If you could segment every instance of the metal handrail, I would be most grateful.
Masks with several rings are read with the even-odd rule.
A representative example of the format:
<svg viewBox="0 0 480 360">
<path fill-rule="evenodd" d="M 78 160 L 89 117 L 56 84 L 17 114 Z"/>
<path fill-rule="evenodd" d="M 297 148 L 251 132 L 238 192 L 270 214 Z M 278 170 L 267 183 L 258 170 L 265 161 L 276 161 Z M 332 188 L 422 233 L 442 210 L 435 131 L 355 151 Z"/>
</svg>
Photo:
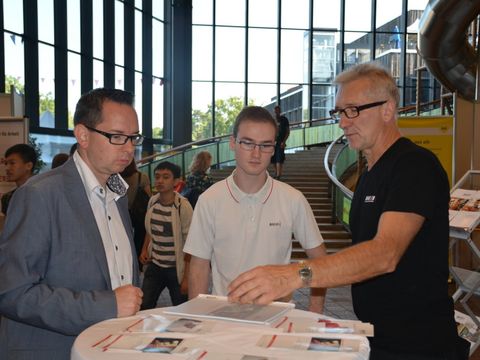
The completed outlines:
<svg viewBox="0 0 480 360">
<path fill-rule="evenodd" d="M 183 175 L 186 175 L 186 168 L 189 155 L 193 154 L 196 150 L 200 151 L 201 148 L 208 147 L 215 147 L 215 154 L 212 154 L 213 157 L 212 166 L 217 166 L 227 162 L 234 161 L 233 157 L 225 159 L 226 148 L 220 149 L 221 145 L 224 144 L 231 134 L 209 138 L 184 144 L 143 158 L 137 162 L 139 169 L 148 173 L 150 177 L 153 175 L 152 168 L 153 163 L 161 160 L 170 159 L 175 159 L 175 162 L 181 167 Z M 322 126 L 332 126 L 338 122 L 329 117 L 314 120 L 290 123 L 291 134 L 302 131 L 301 138 L 297 138 L 296 141 L 289 141 L 290 146 L 286 149 L 290 149 L 314 145 L 314 143 L 309 142 L 306 138 L 305 134 L 308 129 L 316 129 Z M 319 142 L 329 142 L 334 139 L 326 134 L 328 139 Z M 219 159 L 221 154 L 224 155 L 224 159 Z"/>
<path fill-rule="evenodd" d="M 161 156 L 165 156 L 165 157 L 171 153 L 175 154 L 181 151 L 184 151 L 196 146 L 211 144 L 220 140 L 226 138 L 230 137 L 230 133 L 229 135 L 225 135 L 214 137 L 192 142 L 175 147 L 143 158 L 136 163 L 139 164 L 145 164 L 154 159 Z"/>
<path fill-rule="evenodd" d="M 342 140 L 346 137 L 343 135 L 341 135 L 328 146 L 325 154 L 324 161 L 324 167 L 328 177 L 332 182 L 335 186 L 337 188 L 349 198 L 352 199 L 353 197 L 353 192 L 342 184 L 333 173 L 330 169 L 328 161 L 329 157 L 334 145 Z M 339 155 L 339 153 L 337 153 L 332 164 L 332 168 L 334 168 Z"/>
</svg>

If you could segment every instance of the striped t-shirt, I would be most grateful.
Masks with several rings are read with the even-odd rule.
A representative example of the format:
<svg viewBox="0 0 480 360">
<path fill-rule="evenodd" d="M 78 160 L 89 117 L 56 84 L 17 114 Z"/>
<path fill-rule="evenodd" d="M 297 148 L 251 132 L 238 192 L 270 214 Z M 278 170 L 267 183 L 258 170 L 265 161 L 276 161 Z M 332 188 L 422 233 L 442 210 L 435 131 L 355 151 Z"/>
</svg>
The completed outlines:
<svg viewBox="0 0 480 360">
<path fill-rule="evenodd" d="M 153 207 L 150 225 L 151 226 L 152 244 L 152 261 L 157 265 L 164 268 L 170 268 L 176 266 L 172 221 L 172 211 L 176 211 L 173 205 L 174 204 L 165 206 L 158 202 Z"/>
</svg>

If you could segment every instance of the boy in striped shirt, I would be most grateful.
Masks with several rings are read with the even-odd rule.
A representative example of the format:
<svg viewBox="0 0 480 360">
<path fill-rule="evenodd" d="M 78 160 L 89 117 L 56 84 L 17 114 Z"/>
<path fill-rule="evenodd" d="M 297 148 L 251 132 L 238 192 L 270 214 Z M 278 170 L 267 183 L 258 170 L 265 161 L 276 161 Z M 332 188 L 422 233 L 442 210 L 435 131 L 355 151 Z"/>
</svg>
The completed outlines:
<svg viewBox="0 0 480 360">
<path fill-rule="evenodd" d="M 183 253 L 183 247 L 188 234 L 193 211 L 191 206 L 187 199 L 175 192 L 174 188 L 180 179 L 181 173 L 180 167 L 165 160 L 157 165 L 154 172 L 155 179 L 154 184 L 158 193 L 150 199 L 145 221 L 146 234 L 140 258 L 141 263 L 146 264 L 150 261 L 145 272 L 142 290 L 144 294 L 141 310 L 150 309 L 155 307 L 159 296 L 166 286 L 169 291 L 171 300 L 173 305 L 181 304 L 187 300 L 188 288 L 188 271 L 190 255 Z"/>
</svg>

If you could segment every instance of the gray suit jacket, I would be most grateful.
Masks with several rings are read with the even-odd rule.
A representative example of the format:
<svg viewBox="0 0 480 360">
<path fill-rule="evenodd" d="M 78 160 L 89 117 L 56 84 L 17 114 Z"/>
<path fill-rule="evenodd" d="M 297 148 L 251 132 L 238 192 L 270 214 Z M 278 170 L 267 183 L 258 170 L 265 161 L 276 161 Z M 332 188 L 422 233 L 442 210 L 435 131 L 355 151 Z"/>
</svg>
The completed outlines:
<svg viewBox="0 0 480 360">
<path fill-rule="evenodd" d="M 71 158 L 66 164 L 49 172 L 33 177 L 15 192 L 0 240 L 0 312 L 2 316 L 0 324 L 0 359 L 69 359 L 71 347 L 76 336 L 87 327 L 99 321 L 116 317 L 117 313 L 116 299 L 112 290 L 106 257 L 101 237 L 81 179 L 74 162 Z M 131 243 L 132 254 L 135 254 L 132 229 L 127 208 L 126 195 L 116 203 Z M 134 285 L 138 286 L 138 261 L 133 261 Z"/>
</svg>

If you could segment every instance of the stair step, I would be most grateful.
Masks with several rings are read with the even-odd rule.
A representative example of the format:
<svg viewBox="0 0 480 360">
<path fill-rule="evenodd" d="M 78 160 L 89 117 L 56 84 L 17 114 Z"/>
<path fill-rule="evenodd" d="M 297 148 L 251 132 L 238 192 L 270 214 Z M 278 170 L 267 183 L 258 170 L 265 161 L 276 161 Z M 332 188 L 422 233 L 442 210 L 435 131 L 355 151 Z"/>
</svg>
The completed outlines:
<svg viewBox="0 0 480 360">
<path fill-rule="evenodd" d="M 340 239 L 336 240 L 324 239 L 324 243 L 326 248 L 342 248 L 351 245 L 351 239 Z M 292 244 L 292 250 L 298 251 L 299 250 L 303 250 L 299 242 L 293 241 Z"/>
<path fill-rule="evenodd" d="M 347 239 L 351 239 L 351 235 L 347 232 L 346 231 L 324 230 L 326 231 L 321 231 L 321 234 L 324 239 L 325 240 L 329 239 L 330 240 Z"/>
<path fill-rule="evenodd" d="M 282 181 L 292 186 L 302 186 L 309 187 L 307 186 L 315 187 L 319 187 L 328 188 L 330 183 L 328 181 L 320 179 L 303 179 L 293 178 L 289 179 L 285 178 L 286 179 L 282 178 L 281 182 Z"/>
<path fill-rule="evenodd" d="M 327 231 L 334 232 L 338 232 L 342 234 L 344 230 L 343 225 L 339 224 L 325 224 L 320 223 L 318 226 L 320 230 L 321 233 L 323 233 Z"/>
<path fill-rule="evenodd" d="M 326 210 L 331 211 L 332 209 L 332 204 L 330 203 L 323 203 L 325 204 L 317 203 L 310 203 L 310 208 L 311 206 L 312 210 Z"/>
<path fill-rule="evenodd" d="M 315 217 L 319 217 L 321 218 L 326 217 L 330 218 L 332 214 L 331 211 L 331 209 L 312 209 Z"/>
</svg>

